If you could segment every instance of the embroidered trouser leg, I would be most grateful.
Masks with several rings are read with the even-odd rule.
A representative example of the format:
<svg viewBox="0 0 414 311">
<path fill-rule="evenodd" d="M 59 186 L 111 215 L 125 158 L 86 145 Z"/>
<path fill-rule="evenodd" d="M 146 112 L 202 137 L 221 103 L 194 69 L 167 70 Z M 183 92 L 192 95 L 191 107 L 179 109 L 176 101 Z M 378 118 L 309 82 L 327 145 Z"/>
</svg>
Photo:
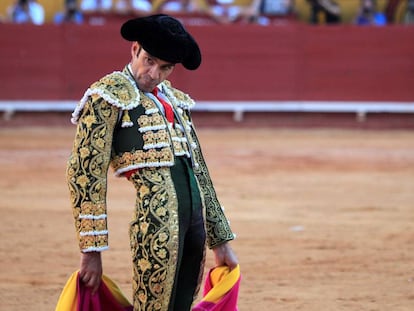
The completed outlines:
<svg viewBox="0 0 414 311">
<path fill-rule="evenodd" d="M 130 234 L 133 265 L 133 297 L 134 311 L 168 311 L 185 311 L 190 310 L 193 299 L 197 292 L 200 283 L 204 260 L 205 232 L 201 206 L 200 194 L 192 171 L 186 159 L 178 158 L 175 166 L 171 168 L 153 168 L 140 170 L 133 174 L 130 179 L 137 191 L 137 199 L 134 219 L 131 223 Z"/>
<path fill-rule="evenodd" d="M 151 168 L 139 170 L 129 178 L 137 190 L 137 196 L 135 214 L 130 226 L 130 239 L 133 268 L 133 299 L 134 311 L 167 311 L 170 301 L 176 273 L 176 266 L 178 254 L 179 229 L 178 220 L 178 203 L 173 182 L 169 168 Z"/>
</svg>

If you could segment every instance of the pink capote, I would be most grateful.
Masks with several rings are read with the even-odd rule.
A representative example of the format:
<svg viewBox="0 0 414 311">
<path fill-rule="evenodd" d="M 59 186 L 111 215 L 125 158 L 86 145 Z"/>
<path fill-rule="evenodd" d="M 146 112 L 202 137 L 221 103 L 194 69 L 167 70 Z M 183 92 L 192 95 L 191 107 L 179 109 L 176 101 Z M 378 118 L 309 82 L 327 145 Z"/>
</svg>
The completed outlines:
<svg viewBox="0 0 414 311">
<path fill-rule="evenodd" d="M 93 296 L 92 293 L 91 288 L 85 286 L 83 282 L 79 278 L 78 274 L 77 284 L 78 294 L 77 298 L 78 306 L 78 311 L 133 311 L 133 306 L 125 306 L 121 305 L 119 301 L 115 298 L 106 284 L 102 281 L 99 288 L 97 292 Z"/>
<path fill-rule="evenodd" d="M 224 266 L 217 267 L 210 270 L 206 278 L 203 293 L 203 298 L 197 305 L 193 307 L 192 311 L 238 311 L 237 305 L 238 295 L 241 278 L 239 265 L 231 271 L 230 271 L 228 267 Z"/>
<path fill-rule="evenodd" d="M 75 271 L 68 280 L 59 298 L 55 311 L 133 311 L 133 308 L 131 304 L 125 297 L 117 285 L 107 276 L 103 275 L 101 283 L 97 292 L 93 296 L 90 288 L 86 287 L 80 279 L 78 271 Z"/>
</svg>

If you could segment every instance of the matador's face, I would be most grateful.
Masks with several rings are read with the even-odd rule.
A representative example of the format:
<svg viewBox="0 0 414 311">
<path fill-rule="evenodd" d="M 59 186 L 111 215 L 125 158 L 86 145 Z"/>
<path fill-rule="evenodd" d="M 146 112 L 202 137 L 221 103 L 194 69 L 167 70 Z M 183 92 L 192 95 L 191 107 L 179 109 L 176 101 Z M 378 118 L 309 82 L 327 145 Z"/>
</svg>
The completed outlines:
<svg viewBox="0 0 414 311">
<path fill-rule="evenodd" d="M 136 42 L 134 42 L 131 49 L 132 58 L 131 63 L 132 73 L 135 80 L 137 84 L 139 89 L 145 92 L 151 92 L 156 86 L 167 78 L 173 71 L 175 64 L 173 63 L 167 62 L 153 56 L 148 53 Z"/>
</svg>

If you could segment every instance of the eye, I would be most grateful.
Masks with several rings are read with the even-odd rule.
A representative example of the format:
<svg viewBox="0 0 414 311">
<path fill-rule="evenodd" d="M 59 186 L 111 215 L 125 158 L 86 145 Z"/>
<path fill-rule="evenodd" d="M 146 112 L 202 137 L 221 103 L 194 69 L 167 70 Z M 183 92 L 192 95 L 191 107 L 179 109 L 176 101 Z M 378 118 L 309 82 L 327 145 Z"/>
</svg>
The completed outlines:
<svg viewBox="0 0 414 311">
<path fill-rule="evenodd" d="M 146 64 L 151 65 L 153 65 L 154 64 L 154 60 L 152 58 L 148 57 L 147 56 L 145 60 Z"/>
<path fill-rule="evenodd" d="M 167 65 L 162 67 L 163 71 L 169 71 L 173 69 L 174 67 L 174 65 Z"/>
</svg>

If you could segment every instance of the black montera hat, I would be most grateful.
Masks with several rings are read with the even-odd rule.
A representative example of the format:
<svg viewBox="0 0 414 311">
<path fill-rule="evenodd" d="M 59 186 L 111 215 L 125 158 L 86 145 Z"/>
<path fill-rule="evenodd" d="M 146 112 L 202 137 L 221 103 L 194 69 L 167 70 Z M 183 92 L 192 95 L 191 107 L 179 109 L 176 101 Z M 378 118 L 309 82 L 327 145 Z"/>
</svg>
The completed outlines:
<svg viewBox="0 0 414 311">
<path fill-rule="evenodd" d="M 162 14 L 159 14 L 150 16 L 137 18 L 129 20 L 122 25 L 121 30 L 121 34 L 123 38 L 129 41 L 135 41 L 139 42 L 143 49 L 152 55 L 162 60 L 173 63 L 182 63 L 185 68 L 191 70 L 197 69 L 201 63 L 201 53 L 197 43 L 178 20 L 170 16 Z"/>
</svg>

